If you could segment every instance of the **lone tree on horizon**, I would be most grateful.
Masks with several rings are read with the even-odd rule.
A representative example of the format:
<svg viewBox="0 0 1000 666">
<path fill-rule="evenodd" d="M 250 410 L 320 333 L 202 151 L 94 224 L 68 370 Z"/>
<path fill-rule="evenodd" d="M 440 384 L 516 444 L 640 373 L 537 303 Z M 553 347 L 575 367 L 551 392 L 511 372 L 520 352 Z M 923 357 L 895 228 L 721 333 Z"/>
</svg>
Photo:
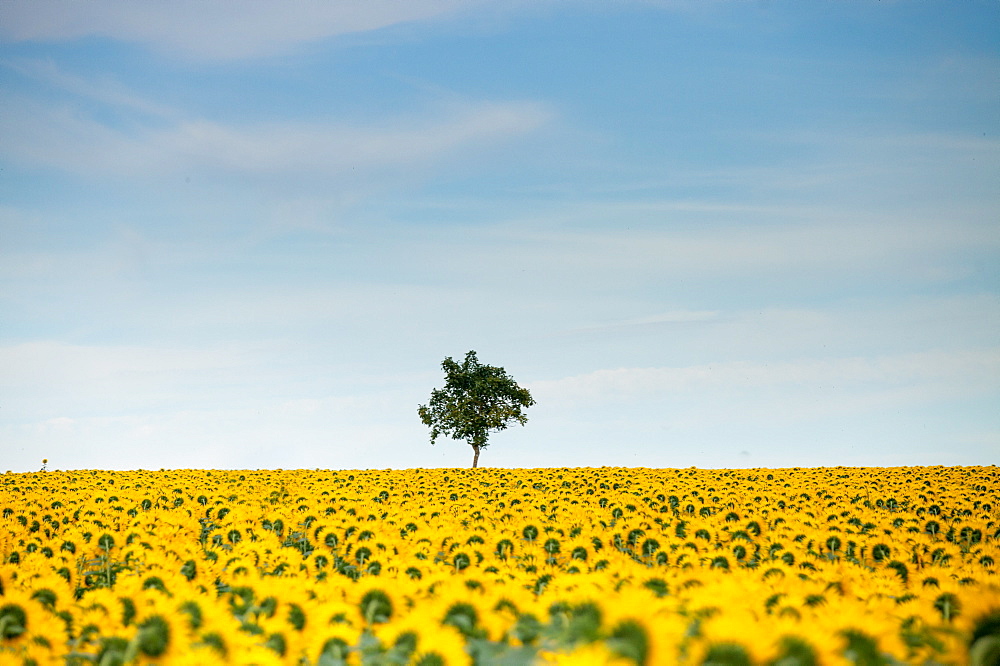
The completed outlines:
<svg viewBox="0 0 1000 666">
<path fill-rule="evenodd" d="M 518 386 L 503 368 L 480 364 L 475 351 L 469 351 L 461 365 L 448 356 L 442 363 L 446 381 L 445 388 L 433 390 L 428 405 L 419 405 L 418 411 L 421 421 L 431 428 L 431 445 L 442 434 L 456 440 L 464 440 L 474 449 L 473 468 L 477 468 L 480 451 L 488 445 L 489 432 L 506 429 L 513 421 L 525 425 L 527 417 L 522 410 L 535 404 L 528 390 Z"/>
</svg>

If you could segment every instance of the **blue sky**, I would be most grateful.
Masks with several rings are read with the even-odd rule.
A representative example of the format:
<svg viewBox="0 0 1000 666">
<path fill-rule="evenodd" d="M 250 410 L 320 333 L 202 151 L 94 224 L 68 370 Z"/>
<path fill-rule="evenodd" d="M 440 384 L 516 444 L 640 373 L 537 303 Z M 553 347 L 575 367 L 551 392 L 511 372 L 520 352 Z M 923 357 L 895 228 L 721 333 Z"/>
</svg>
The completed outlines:
<svg viewBox="0 0 1000 666">
<path fill-rule="evenodd" d="M 228 3 L 12 0 L 0 4 L 0 446 L 5 470 L 79 468 L 395 468 L 468 466 L 470 447 L 446 439 L 433 446 L 415 411 L 443 381 L 440 362 L 474 349 L 482 362 L 503 366 L 536 397 L 527 425 L 493 435 L 479 462 L 486 466 L 762 467 L 766 466 L 988 464 L 1000 463 L 1000 5 L 992 1 L 805 2 L 365 0 Z"/>
</svg>

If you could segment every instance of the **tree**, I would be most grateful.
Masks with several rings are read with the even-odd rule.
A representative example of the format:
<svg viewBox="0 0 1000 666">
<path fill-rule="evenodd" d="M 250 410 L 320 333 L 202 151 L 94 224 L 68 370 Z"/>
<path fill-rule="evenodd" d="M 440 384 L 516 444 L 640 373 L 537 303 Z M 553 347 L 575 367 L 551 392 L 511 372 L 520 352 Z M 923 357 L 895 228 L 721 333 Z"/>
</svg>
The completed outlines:
<svg viewBox="0 0 1000 666">
<path fill-rule="evenodd" d="M 469 351 L 461 365 L 448 356 L 442 363 L 446 381 L 444 389 L 433 389 L 429 404 L 418 406 L 418 413 L 423 423 L 431 428 L 431 440 L 432 446 L 439 435 L 468 442 L 474 451 L 473 468 L 477 468 L 480 451 L 487 446 L 489 432 L 506 429 L 513 421 L 525 425 L 527 417 L 522 410 L 535 404 L 528 390 L 520 387 L 501 367 L 480 364 L 475 351 Z"/>
</svg>

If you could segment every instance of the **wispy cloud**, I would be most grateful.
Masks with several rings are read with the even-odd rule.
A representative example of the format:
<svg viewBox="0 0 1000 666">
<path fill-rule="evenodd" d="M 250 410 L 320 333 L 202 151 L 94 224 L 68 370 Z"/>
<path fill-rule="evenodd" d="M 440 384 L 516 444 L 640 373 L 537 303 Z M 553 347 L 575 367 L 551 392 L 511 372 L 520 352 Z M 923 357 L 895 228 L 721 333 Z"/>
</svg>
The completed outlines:
<svg viewBox="0 0 1000 666">
<path fill-rule="evenodd" d="M 87 412 L 108 416 L 118 416 L 136 411 L 165 410 L 196 406 L 199 401 L 226 384 L 225 377 L 252 368 L 260 350 L 250 346 L 189 349 L 128 345 L 78 345 L 56 342 L 40 341 L 0 347 L 0 373 L 8 418 L 50 418 L 74 417 Z M 215 392 L 212 399 L 225 402 L 223 394 Z"/>
<path fill-rule="evenodd" d="M 805 209 L 794 206 L 759 209 L 752 206 L 724 208 L 710 205 L 700 210 L 690 204 L 679 207 L 671 202 L 613 203 L 593 201 L 580 205 L 569 205 L 541 221 L 530 217 L 495 232 L 499 240 L 521 244 L 553 273 L 569 272 L 584 281 L 612 279 L 615 283 L 647 283 L 652 276 L 681 280 L 738 275 L 771 278 L 792 274 L 815 281 L 835 273 L 840 281 L 887 274 L 906 281 L 935 282 L 963 278 L 972 268 L 966 258 L 1000 251 L 1000 233 L 974 215 L 971 219 L 946 218 L 940 211 L 931 211 L 922 218 L 867 215 L 852 208 Z M 610 221 L 629 219 L 629 228 L 612 227 Z"/>
<path fill-rule="evenodd" d="M 173 149 L 176 160 L 234 170 L 270 171 L 305 170 L 341 171 L 357 167 L 366 168 L 391 164 L 406 165 L 433 158 L 465 146 L 526 133 L 544 123 L 549 114 L 539 105 L 528 103 L 487 103 L 454 110 L 447 117 L 402 120 L 399 124 L 377 127 L 352 127 L 316 124 L 274 124 L 243 128 L 227 127 L 204 121 L 183 124 L 172 131 L 153 137 L 152 144 L 156 152 L 168 156 Z"/>
<path fill-rule="evenodd" d="M 826 385 L 868 383 L 902 384 L 931 379 L 960 379 L 970 389 L 989 388 L 993 390 L 1000 389 L 1000 348 L 949 352 L 927 352 L 867 358 L 861 357 L 783 362 L 757 362 L 741 361 L 676 368 L 626 368 L 602 370 L 558 380 L 535 382 L 532 386 L 545 393 L 557 387 L 559 394 L 603 398 L 611 395 L 629 398 L 659 392 L 672 392 L 704 387 L 749 388 L 790 384 L 819 386 Z"/>
<path fill-rule="evenodd" d="M 889 409 L 911 408 L 944 400 L 982 398 L 1000 393 L 1000 347 L 951 351 L 773 362 L 737 361 L 682 367 L 630 368 L 606 369 L 557 380 L 534 382 L 529 386 L 539 402 L 576 410 L 599 407 L 605 404 L 640 404 L 647 401 L 684 408 L 671 418 L 679 423 L 700 420 L 706 423 L 714 419 L 768 419 L 777 422 L 835 415 L 859 415 Z"/>
<path fill-rule="evenodd" d="M 695 310 L 679 310 L 654 315 L 607 322 L 579 327 L 573 332 L 608 331 L 638 327 L 646 327 L 664 325 L 682 325 L 712 321 L 717 319 L 720 315 L 720 311 Z"/>
<path fill-rule="evenodd" d="M 540 127 L 551 118 L 551 110 L 534 102 L 494 102 L 471 103 L 362 126 L 335 122 L 322 123 L 280 122 L 246 125 L 228 125 L 203 119 L 182 120 L 165 128 L 117 128 L 94 120 L 67 106 L 53 108 L 25 97 L 12 95 L 0 102 L 4 114 L 0 124 L 1 154 L 23 164 L 55 168 L 80 174 L 119 175 L 159 174 L 194 169 L 207 169 L 260 174 L 287 172 L 333 174 L 359 169 L 374 169 L 423 163 L 467 148 L 522 135 Z"/>
<path fill-rule="evenodd" d="M 416 0 L 405 2 L 390 0 L 342 0 L 335 2 L 320 0 L 294 0 L 278 3 L 267 0 L 244 0 L 237 5 L 224 2 L 206 3 L 195 0 L 132 2 L 128 0 L 103 0 L 92 2 L 63 2 L 59 0 L 12 1 L 0 3 L 0 36 L 11 41 L 58 41 L 94 35 L 129 42 L 143 43 L 170 54 L 195 59 L 231 59 L 270 55 L 296 44 L 341 35 L 374 30 L 407 22 L 431 19 L 478 3 L 468 0 Z"/>
<path fill-rule="evenodd" d="M 68 72 L 51 59 L 41 59 L 16 58 L 0 62 L 0 66 L 6 67 L 23 77 L 29 78 L 49 87 L 79 98 L 94 101 L 106 106 L 118 109 L 123 109 L 165 120 L 178 120 L 183 116 L 178 110 L 138 95 L 111 77 L 87 78 Z"/>
</svg>

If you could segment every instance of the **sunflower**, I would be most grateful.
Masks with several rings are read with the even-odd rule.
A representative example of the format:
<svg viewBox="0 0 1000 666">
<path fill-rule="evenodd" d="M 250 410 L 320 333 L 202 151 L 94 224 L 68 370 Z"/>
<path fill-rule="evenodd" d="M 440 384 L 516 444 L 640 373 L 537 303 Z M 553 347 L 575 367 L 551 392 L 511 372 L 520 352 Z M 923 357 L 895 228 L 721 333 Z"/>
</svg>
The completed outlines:
<svg viewBox="0 0 1000 666">
<path fill-rule="evenodd" d="M 343 623 L 334 623 L 320 629 L 314 629 L 307 634 L 306 655 L 311 663 L 318 663 L 324 653 L 336 654 L 338 650 L 344 651 L 357 644 L 361 634 L 360 630 Z"/>
<path fill-rule="evenodd" d="M 596 642 L 575 648 L 568 652 L 544 651 L 539 654 L 540 664 L 544 666 L 634 666 L 634 661 L 619 656 L 612 652 L 603 642 Z"/>
<path fill-rule="evenodd" d="M 137 656 L 141 664 L 162 664 L 169 663 L 177 656 L 184 653 L 188 647 L 184 639 L 187 621 L 177 614 L 156 612 L 143 616 L 136 622 L 134 635 L 131 640 L 137 650 Z"/>
<path fill-rule="evenodd" d="M 19 589 L 7 589 L 0 599 L 0 654 L 8 653 L 19 654 L 42 654 L 51 657 L 62 652 L 67 638 L 65 630 L 65 624 L 37 599 L 33 599 L 29 592 Z"/>
<path fill-rule="evenodd" d="M 437 656 L 448 666 L 469 666 L 473 662 L 464 648 L 465 643 L 463 635 L 458 630 L 451 626 L 435 626 L 431 625 L 424 628 L 420 634 L 414 663 L 420 663 L 421 660 L 429 658 L 428 662 L 433 663 L 433 655 Z"/>
</svg>

